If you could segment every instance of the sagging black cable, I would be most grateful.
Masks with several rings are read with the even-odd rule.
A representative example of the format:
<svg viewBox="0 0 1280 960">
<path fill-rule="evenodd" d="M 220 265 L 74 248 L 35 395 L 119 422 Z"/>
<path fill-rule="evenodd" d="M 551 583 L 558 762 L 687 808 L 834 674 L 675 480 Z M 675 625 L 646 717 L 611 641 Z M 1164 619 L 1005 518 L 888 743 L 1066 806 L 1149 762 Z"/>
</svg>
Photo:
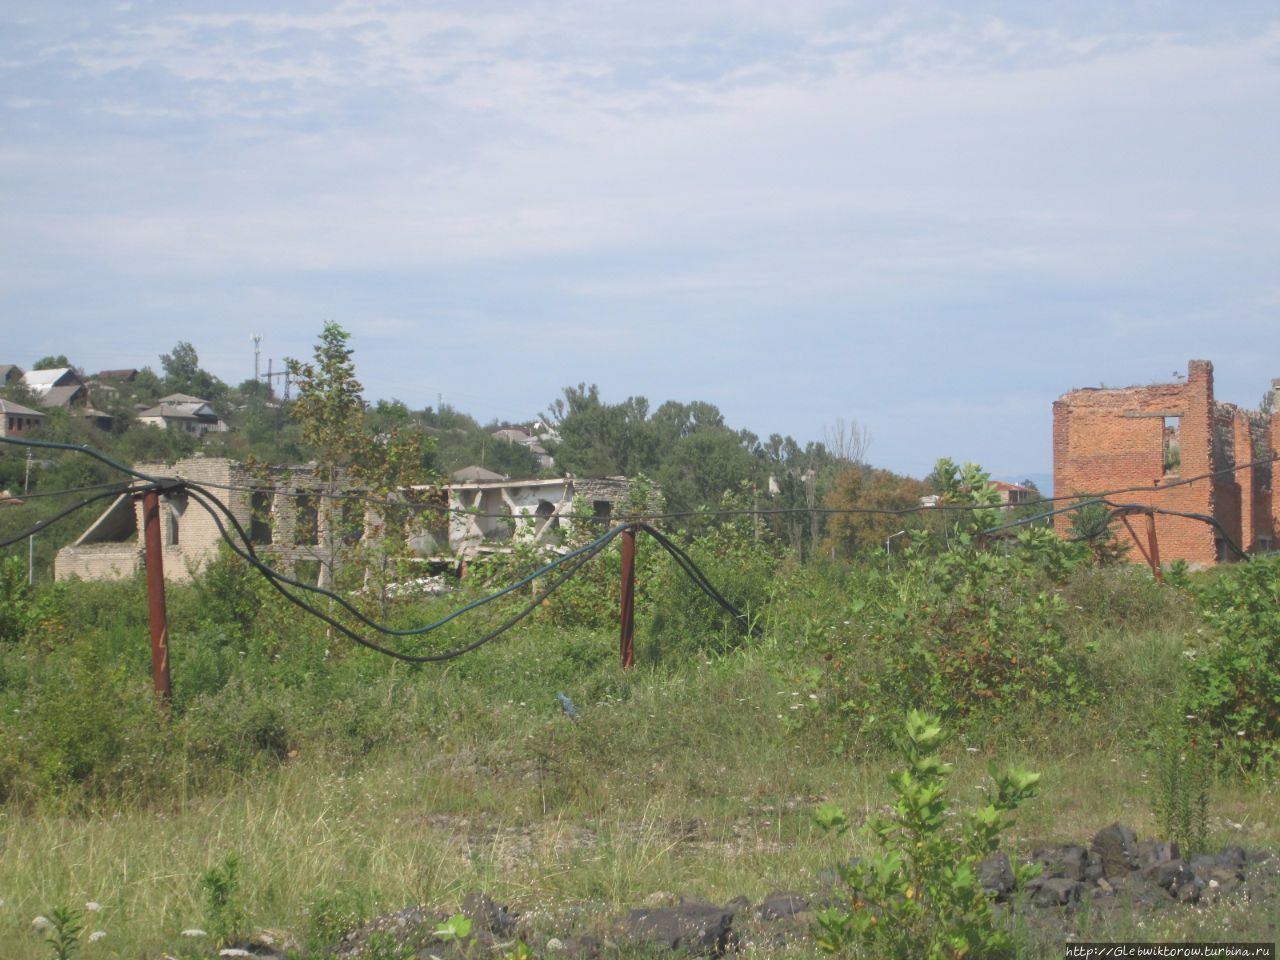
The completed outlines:
<svg viewBox="0 0 1280 960">
<path fill-rule="evenodd" d="M 0 549 L 6 548 L 36 534 L 69 515 L 78 511 L 83 508 L 108 497 L 117 497 L 130 491 L 129 487 L 116 486 L 117 488 L 104 491 L 94 496 L 86 498 L 63 509 L 51 517 L 38 521 L 25 531 L 9 539 L 0 542 Z"/>
<path fill-rule="evenodd" d="M 455 659 L 473 651 L 496 639 L 528 616 L 602 550 L 607 541 L 597 543 L 594 550 L 576 555 L 572 563 L 531 602 L 501 625 L 469 644 L 437 654 L 406 654 L 370 640 L 315 606 L 290 593 L 279 580 L 285 579 L 260 561 L 254 565 L 281 595 L 304 611 L 311 614 L 359 645 L 379 653 L 407 663 L 437 663 Z M 193 499 L 210 514 L 223 537 L 235 552 L 240 552 L 231 541 L 216 511 L 200 492 L 192 490 L 191 494 Z"/>
<path fill-rule="evenodd" d="M 43 499 L 93 491 L 117 488 L 121 486 L 120 481 L 114 481 L 77 487 L 48 491 L 25 492 L 20 494 L 12 494 L 7 498 L 0 499 L 0 503 L 5 503 L 5 499 L 16 502 L 20 505 L 32 500 Z"/>
<path fill-rule="evenodd" d="M 1217 530 L 1224 542 L 1240 559 L 1247 561 L 1253 559 L 1237 545 L 1219 521 L 1210 515 L 1149 506 L 1144 504 L 1116 504 L 1108 502 L 1112 509 L 1108 517 L 1108 524 L 1115 519 L 1135 512 L 1142 513 L 1150 512 L 1154 514 L 1190 519 L 1205 523 Z"/>
<path fill-rule="evenodd" d="M 139 471 L 107 456 L 87 446 L 54 441 L 46 441 L 23 438 L 0 437 L 0 443 L 47 449 L 65 450 L 86 455 L 135 478 L 149 482 L 158 482 L 162 479 Z"/>
<path fill-rule="evenodd" d="M 500 598 L 530 583 L 583 553 L 596 551 L 622 532 L 626 526 L 616 527 L 591 543 L 570 552 L 501 590 L 466 605 L 433 623 L 401 630 L 388 627 L 371 619 L 343 597 L 322 587 L 300 581 L 270 567 L 257 556 L 249 536 L 230 508 L 201 484 L 186 483 L 186 489 L 199 492 L 213 502 L 228 519 L 249 551 L 241 551 L 224 532 L 224 537 L 231 549 L 261 572 L 277 578 L 290 586 L 323 596 L 336 602 L 367 627 L 389 636 L 415 636 L 427 634 L 466 613 Z M 219 524 L 220 531 L 225 529 Z"/>
<path fill-rule="evenodd" d="M 687 553 L 669 538 L 648 523 L 636 523 L 636 529 L 645 531 L 667 551 L 686 574 L 711 599 L 733 617 L 735 621 L 743 632 L 754 637 L 759 637 L 763 634 L 758 625 L 750 622 L 750 618 L 721 594 Z"/>
</svg>

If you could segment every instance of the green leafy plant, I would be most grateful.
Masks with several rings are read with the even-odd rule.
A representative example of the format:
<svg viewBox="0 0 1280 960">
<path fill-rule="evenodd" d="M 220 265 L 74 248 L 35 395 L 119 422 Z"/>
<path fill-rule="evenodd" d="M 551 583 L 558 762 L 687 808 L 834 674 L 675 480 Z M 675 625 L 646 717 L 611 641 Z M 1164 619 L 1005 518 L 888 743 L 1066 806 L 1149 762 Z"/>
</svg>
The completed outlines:
<svg viewBox="0 0 1280 960">
<path fill-rule="evenodd" d="M 80 949 L 80 935 L 83 931 L 82 917 L 79 911 L 65 907 L 57 907 L 48 914 L 49 934 L 44 941 L 50 948 L 55 960 L 71 960 Z"/>
<path fill-rule="evenodd" d="M 1152 809 L 1159 827 L 1165 837 L 1178 843 L 1184 858 L 1205 850 L 1208 824 L 1209 793 L 1213 776 L 1213 761 L 1206 744 L 1205 732 L 1191 727 L 1180 718 L 1167 721 L 1157 728 L 1155 775 L 1153 785 Z"/>
<path fill-rule="evenodd" d="M 444 941 L 460 943 L 465 941 L 472 935 L 472 921 L 463 914 L 456 914 L 451 916 L 438 928 L 433 932 L 435 937 Z"/>
<path fill-rule="evenodd" d="M 200 884 L 203 896 L 206 929 L 218 946 L 225 946 L 243 934 L 248 922 L 242 899 L 239 858 L 232 852 L 222 862 L 209 868 L 201 875 Z"/>
<path fill-rule="evenodd" d="M 1196 592 L 1201 615 L 1214 632 L 1207 642 L 1187 650 L 1191 692 L 1187 710 L 1212 727 L 1221 742 L 1245 770 L 1265 767 L 1280 760 L 1280 557 L 1272 556 L 1234 565 L 1218 573 Z"/>
<path fill-rule="evenodd" d="M 1039 775 L 1018 769 L 992 775 L 996 789 L 991 802 L 958 818 L 950 815 L 946 784 L 952 768 L 936 755 L 948 739 L 938 718 L 913 710 L 909 712 L 898 744 L 908 767 L 889 778 L 896 798 L 891 816 L 872 816 L 865 828 L 878 849 L 865 858 L 836 868 L 846 887 L 845 902 L 817 914 L 819 946 L 831 953 L 859 944 L 878 957 L 941 960 L 1012 957 L 1013 949 L 1011 936 L 996 925 L 989 900 L 978 878 L 977 864 L 997 849 L 1001 833 L 1012 824 L 1011 812 L 1036 794 Z M 819 825 L 840 835 L 849 829 L 848 816 L 834 804 L 824 804 L 816 813 Z M 1015 880 L 1021 884 L 1035 875 L 1035 866 L 1015 866 Z"/>
</svg>

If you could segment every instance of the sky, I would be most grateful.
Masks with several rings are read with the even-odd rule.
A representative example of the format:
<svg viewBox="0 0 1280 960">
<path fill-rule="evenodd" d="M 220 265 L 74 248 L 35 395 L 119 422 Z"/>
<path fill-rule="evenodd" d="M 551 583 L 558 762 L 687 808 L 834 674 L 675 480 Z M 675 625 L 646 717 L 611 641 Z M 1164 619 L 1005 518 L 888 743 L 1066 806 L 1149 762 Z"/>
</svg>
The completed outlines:
<svg viewBox="0 0 1280 960">
<path fill-rule="evenodd" d="M 944 454 L 1012 480 L 1051 471 L 1051 402 L 1074 387 L 1169 381 L 1193 357 L 1214 361 L 1218 399 L 1255 407 L 1280 365 L 1280 6 L 1269 2 L 916 3 L 749 0 L 549 0 L 430 2 L 0 0 L 0 361 L 23 365 L 59 352 L 87 370 L 152 366 L 180 340 L 195 345 L 203 366 L 234 385 L 253 375 L 253 334 L 262 334 L 262 364 L 308 356 L 325 321 L 348 329 L 367 398 L 398 398 L 415 410 L 443 401 L 482 420 L 531 420 L 570 384 L 597 383 L 605 399 L 708 400 L 736 427 L 812 440 L 841 418 L 866 430 L 873 464 L 921 476 Z"/>
</svg>

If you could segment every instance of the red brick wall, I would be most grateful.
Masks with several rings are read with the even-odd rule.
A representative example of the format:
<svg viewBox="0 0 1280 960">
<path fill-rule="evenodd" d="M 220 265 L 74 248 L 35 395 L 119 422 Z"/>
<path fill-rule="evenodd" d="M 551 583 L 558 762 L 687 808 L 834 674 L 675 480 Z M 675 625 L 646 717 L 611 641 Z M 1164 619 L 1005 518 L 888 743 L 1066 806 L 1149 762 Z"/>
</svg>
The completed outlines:
<svg viewBox="0 0 1280 960">
<path fill-rule="evenodd" d="M 1213 376 L 1210 362 L 1194 360 L 1189 363 L 1187 382 L 1115 389 L 1101 388 L 1077 390 L 1064 395 L 1054 405 L 1054 496 L 1124 490 L 1109 497 L 1113 502 L 1153 505 L 1184 512 L 1214 514 L 1220 500 L 1229 502 L 1231 491 L 1206 479 L 1176 484 L 1181 479 L 1210 473 L 1213 468 Z M 1162 562 L 1182 559 L 1194 565 L 1210 565 L 1216 561 L 1215 534 L 1210 525 L 1184 518 L 1156 516 L 1156 529 Z M 1181 463 L 1176 473 L 1164 474 L 1163 414 L 1179 416 Z M 1070 519 L 1063 514 L 1056 523 L 1061 535 L 1069 535 Z M 1140 518 L 1133 524 L 1145 548 L 1145 524 Z M 1130 539 L 1125 525 L 1116 524 L 1123 541 Z M 1129 558 L 1141 562 L 1143 554 L 1135 546 Z"/>
</svg>

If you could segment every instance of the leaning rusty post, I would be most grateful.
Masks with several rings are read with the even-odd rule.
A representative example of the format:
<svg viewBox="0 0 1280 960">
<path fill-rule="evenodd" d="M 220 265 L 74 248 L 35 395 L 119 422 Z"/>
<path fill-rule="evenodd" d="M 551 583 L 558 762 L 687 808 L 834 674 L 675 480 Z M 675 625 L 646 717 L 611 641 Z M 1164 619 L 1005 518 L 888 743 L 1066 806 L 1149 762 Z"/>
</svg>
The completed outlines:
<svg viewBox="0 0 1280 960">
<path fill-rule="evenodd" d="M 167 709 L 171 698 L 170 670 L 167 637 L 167 625 L 160 522 L 159 493 L 153 489 L 143 494 L 145 561 L 148 587 L 153 679 L 157 700 L 162 709 Z"/>
<path fill-rule="evenodd" d="M 622 566 L 621 576 L 620 643 L 621 665 L 624 670 L 630 669 L 634 664 L 633 636 L 634 632 L 635 545 L 635 528 L 629 525 L 622 534 L 621 554 Z"/>
<path fill-rule="evenodd" d="M 1148 542 L 1148 558 L 1157 582 L 1163 582 L 1163 576 L 1158 549 L 1158 543 L 1155 524 L 1154 511 L 1149 510 L 1145 513 Z"/>
</svg>

